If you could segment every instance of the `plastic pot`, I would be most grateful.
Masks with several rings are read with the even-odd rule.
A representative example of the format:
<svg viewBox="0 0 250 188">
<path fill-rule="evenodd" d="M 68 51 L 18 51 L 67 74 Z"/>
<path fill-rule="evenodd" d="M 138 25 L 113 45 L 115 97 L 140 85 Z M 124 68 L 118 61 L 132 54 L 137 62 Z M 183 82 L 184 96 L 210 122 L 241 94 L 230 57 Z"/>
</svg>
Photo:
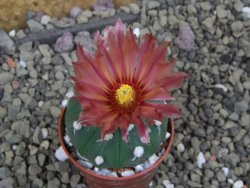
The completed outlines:
<svg viewBox="0 0 250 188">
<path fill-rule="evenodd" d="M 150 182 L 154 176 L 157 168 L 166 157 L 170 150 L 173 142 L 174 136 L 174 123 L 172 119 L 171 118 L 170 125 L 170 130 L 171 136 L 170 136 L 168 144 L 164 153 L 158 160 L 158 161 L 151 166 L 145 170 L 139 173 L 137 173 L 131 176 L 125 177 L 112 177 L 99 175 L 84 167 L 80 164 L 79 164 L 75 158 L 73 158 L 64 142 L 63 138 L 65 134 L 64 116 L 66 111 L 65 107 L 61 112 L 58 127 L 58 131 L 60 143 L 62 147 L 72 163 L 82 172 L 86 180 L 89 187 L 90 188 L 113 188 L 111 187 L 118 188 L 148 188 Z"/>
</svg>

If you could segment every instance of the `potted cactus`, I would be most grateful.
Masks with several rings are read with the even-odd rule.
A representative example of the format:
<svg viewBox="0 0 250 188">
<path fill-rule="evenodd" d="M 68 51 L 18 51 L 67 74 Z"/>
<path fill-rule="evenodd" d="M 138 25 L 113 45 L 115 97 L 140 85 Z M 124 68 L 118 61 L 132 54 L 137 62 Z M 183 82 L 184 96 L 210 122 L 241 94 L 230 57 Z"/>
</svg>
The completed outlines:
<svg viewBox="0 0 250 188">
<path fill-rule="evenodd" d="M 181 72 L 175 73 L 173 69 L 176 61 L 166 61 L 166 54 L 170 43 L 168 42 L 158 45 L 157 40 L 150 34 L 145 35 L 140 42 L 133 33 L 131 28 L 127 30 L 124 24 L 119 19 L 113 27 L 108 27 L 104 31 L 103 37 L 99 32 L 96 33 L 95 40 L 97 48 L 95 54 L 91 54 L 82 46 L 77 46 L 77 53 L 78 61 L 74 63 L 75 75 L 72 79 L 75 85 L 76 96 L 70 99 L 66 108 L 62 110 L 59 123 L 59 131 L 60 143 L 71 161 L 82 171 L 90 188 L 103 188 L 112 186 L 125 188 L 136 187 L 147 187 L 153 176 L 155 169 L 163 160 L 169 151 L 172 144 L 174 133 L 173 121 L 171 118 L 179 117 L 182 115 L 177 105 L 173 104 L 173 97 L 171 97 L 171 91 L 180 87 L 187 74 Z M 68 146 L 65 142 L 65 136 L 69 138 Z"/>
</svg>

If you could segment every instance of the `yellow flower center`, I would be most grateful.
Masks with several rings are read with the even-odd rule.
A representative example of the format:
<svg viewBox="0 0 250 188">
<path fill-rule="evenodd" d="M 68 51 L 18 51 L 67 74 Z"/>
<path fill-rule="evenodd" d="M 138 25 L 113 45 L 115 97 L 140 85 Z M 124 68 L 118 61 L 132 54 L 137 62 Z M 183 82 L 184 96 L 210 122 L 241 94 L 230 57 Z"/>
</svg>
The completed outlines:
<svg viewBox="0 0 250 188">
<path fill-rule="evenodd" d="M 135 93 L 134 88 L 127 84 L 123 84 L 116 90 L 116 94 L 115 96 L 117 101 L 120 105 L 124 107 L 129 107 L 127 106 L 131 105 L 135 98 Z"/>
</svg>

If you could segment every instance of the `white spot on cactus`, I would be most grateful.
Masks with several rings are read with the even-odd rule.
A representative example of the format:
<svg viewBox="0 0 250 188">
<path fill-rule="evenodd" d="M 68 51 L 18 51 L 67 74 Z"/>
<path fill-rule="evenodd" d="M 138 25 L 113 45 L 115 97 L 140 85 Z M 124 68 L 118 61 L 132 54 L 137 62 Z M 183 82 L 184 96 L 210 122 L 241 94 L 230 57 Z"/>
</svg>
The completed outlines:
<svg viewBox="0 0 250 188">
<path fill-rule="evenodd" d="M 154 120 L 156 126 L 158 126 L 162 125 L 162 122 L 157 120 Z"/>
<path fill-rule="evenodd" d="M 99 156 L 98 155 L 95 159 L 95 163 L 98 165 L 100 165 L 104 163 L 104 161 L 103 157 Z"/>
<path fill-rule="evenodd" d="M 136 166 L 135 167 L 136 172 L 139 172 L 144 170 L 144 169 L 142 164 L 140 164 Z"/>
<path fill-rule="evenodd" d="M 129 132 L 136 126 L 133 124 L 129 124 L 128 131 Z"/>
<path fill-rule="evenodd" d="M 66 99 L 62 101 L 61 105 L 62 107 L 66 107 L 68 102 L 68 100 Z"/>
<path fill-rule="evenodd" d="M 197 157 L 197 164 L 199 168 L 202 168 L 202 166 L 206 161 L 204 154 L 201 152 L 200 152 Z"/>
<path fill-rule="evenodd" d="M 77 121 L 74 121 L 73 123 L 74 133 L 74 135 L 76 130 L 80 130 L 82 127 L 81 123 Z"/>
<path fill-rule="evenodd" d="M 154 155 L 150 156 L 148 160 L 150 165 L 153 165 L 159 158 L 156 154 L 152 154 Z"/>
<path fill-rule="evenodd" d="M 93 167 L 93 164 L 87 161 L 79 160 L 77 161 L 83 166 L 90 169 Z"/>
<path fill-rule="evenodd" d="M 66 98 L 69 99 L 74 96 L 74 92 L 72 91 L 70 91 L 66 93 Z"/>
<path fill-rule="evenodd" d="M 106 134 L 104 138 L 105 141 L 107 141 L 113 138 L 113 134 Z"/>
<path fill-rule="evenodd" d="M 136 158 L 137 158 L 141 157 L 144 153 L 144 148 L 141 146 L 137 146 L 134 150 L 134 152 L 133 153 Z"/>
<path fill-rule="evenodd" d="M 225 175 L 226 176 L 227 176 L 229 172 L 229 168 L 225 167 L 222 168 L 222 169 Z"/>
<path fill-rule="evenodd" d="M 55 153 L 55 157 L 60 161 L 65 161 L 68 157 L 62 147 L 61 145 L 56 151 Z"/>
<path fill-rule="evenodd" d="M 133 33 L 135 34 L 138 39 L 140 35 L 140 29 L 137 27 L 133 29 Z"/>
<path fill-rule="evenodd" d="M 165 139 L 167 139 L 172 135 L 168 132 L 166 132 L 165 137 Z"/>
<path fill-rule="evenodd" d="M 124 177 L 130 176 L 134 174 L 135 174 L 135 172 L 131 170 L 128 170 L 123 172 L 120 174 Z"/>
<path fill-rule="evenodd" d="M 65 141 L 67 145 L 72 146 L 72 142 L 71 144 L 70 139 L 68 135 L 65 135 L 64 137 L 64 141 Z"/>
<path fill-rule="evenodd" d="M 76 152 L 78 157 L 83 160 L 86 161 L 90 161 L 88 159 L 84 157 L 77 151 L 78 152 Z"/>
</svg>

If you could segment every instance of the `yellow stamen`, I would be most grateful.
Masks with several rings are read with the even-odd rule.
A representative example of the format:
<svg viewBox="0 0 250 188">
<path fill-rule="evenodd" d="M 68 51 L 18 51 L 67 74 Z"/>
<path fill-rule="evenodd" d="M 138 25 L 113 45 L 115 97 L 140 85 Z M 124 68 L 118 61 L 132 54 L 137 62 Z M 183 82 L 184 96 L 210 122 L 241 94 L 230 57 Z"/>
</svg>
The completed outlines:
<svg viewBox="0 0 250 188">
<path fill-rule="evenodd" d="M 127 84 L 122 84 L 116 91 L 116 96 L 115 96 L 117 101 L 121 106 L 126 107 L 130 106 L 135 99 L 135 93 L 134 88 Z"/>
</svg>

